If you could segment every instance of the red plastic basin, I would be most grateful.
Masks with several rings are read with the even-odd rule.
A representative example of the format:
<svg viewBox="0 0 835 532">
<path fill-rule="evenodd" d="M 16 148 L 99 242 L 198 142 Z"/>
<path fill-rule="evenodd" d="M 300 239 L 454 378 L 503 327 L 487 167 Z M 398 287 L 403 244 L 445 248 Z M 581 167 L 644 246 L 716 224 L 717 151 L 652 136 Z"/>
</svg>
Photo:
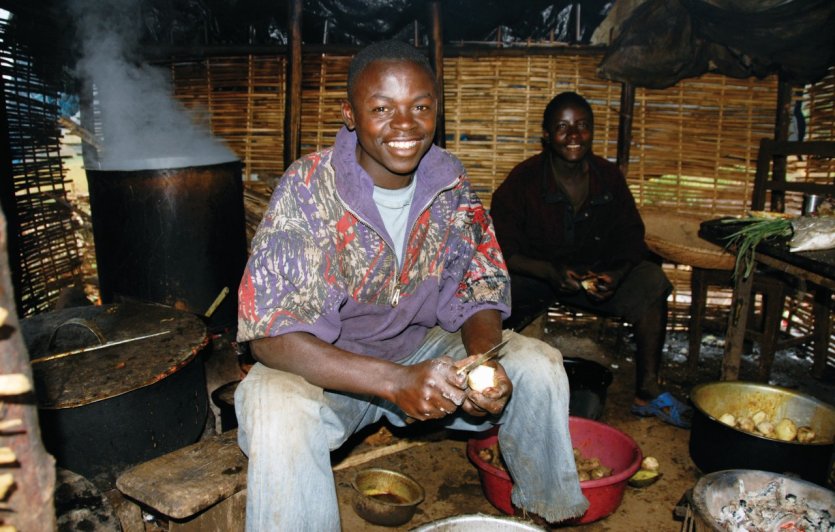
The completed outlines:
<svg viewBox="0 0 835 532">
<path fill-rule="evenodd" d="M 621 431 L 603 423 L 588 419 L 571 416 L 569 420 L 569 429 L 573 447 L 579 449 L 584 456 L 598 458 L 602 464 L 613 469 L 613 475 L 600 479 L 580 482 L 581 490 L 590 503 L 589 509 L 581 516 L 570 522 L 578 524 L 591 523 L 612 514 L 621 504 L 627 481 L 639 468 L 643 457 L 640 449 L 633 439 Z M 477 452 L 496 443 L 498 434 L 493 430 L 483 437 L 469 440 L 467 447 L 468 456 L 478 469 L 483 491 L 488 501 L 501 511 L 509 515 L 515 514 L 511 499 L 512 481 L 508 473 L 491 465 L 480 458 Z"/>
</svg>

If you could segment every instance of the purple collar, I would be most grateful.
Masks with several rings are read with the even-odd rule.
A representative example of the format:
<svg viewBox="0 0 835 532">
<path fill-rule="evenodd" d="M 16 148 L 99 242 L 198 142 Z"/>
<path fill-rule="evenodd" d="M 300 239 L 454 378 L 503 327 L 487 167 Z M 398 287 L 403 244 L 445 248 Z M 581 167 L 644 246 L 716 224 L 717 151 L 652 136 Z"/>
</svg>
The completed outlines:
<svg viewBox="0 0 835 532">
<path fill-rule="evenodd" d="M 339 195 L 349 208 L 365 220 L 373 223 L 378 230 L 384 226 L 372 198 L 374 184 L 372 178 L 359 164 L 356 157 L 357 134 L 343 126 L 337 134 L 332 162 L 336 175 L 336 187 Z M 442 190 L 451 186 L 465 172 L 459 160 L 442 149 L 432 145 L 421 161 L 415 174 L 416 186 L 413 204 L 423 208 Z"/>
</svg>

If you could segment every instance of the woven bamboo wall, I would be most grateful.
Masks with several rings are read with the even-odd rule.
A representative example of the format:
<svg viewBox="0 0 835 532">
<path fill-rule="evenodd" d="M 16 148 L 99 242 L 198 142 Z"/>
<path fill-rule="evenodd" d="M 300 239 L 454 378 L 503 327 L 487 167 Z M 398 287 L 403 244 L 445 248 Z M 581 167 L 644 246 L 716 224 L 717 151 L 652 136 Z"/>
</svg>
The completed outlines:
<svg viewBox="0 0 835 532">
<path fill-rule="evenodd" d="M 243 164 L 243 174 L 247 180 L 270 180 L 278 178 L 283 171 L 283 128 L 285 109 L 285 59 L 281 56 L 262 56 L 251 55 L 238 57 L 218 57 L 191 62 L 176 62 L 169 65 L 175 95 L 193 114 L 196 121 L 207 125 L 215 136 L 224 139 L 227 144 L 239 157 Z"/>
<path fill-rule="evenodd" d="M 710 216 L 742 213 L 750 197 L 758 139 L 772 135 L 776 97 L 776 80 L 739 80 L 708 74 L 661 91 L 637 89 L 629 179 L 639 205 L 659 205 L 679 211 Z M 445 58 L 445 83 L 447 148 L 461 158 L 487 206 L 491 194 L 513 166 L 540 150 L 542 110 L 553 95 L 564 90 L 574 90 L 589 98 L 595 112 L 595 152 L 614 161 L 616 153 L 620 84 L 597 79 L 595 70 L 601 54 L 562 54 L 551 55 L 470 57 Z M 271 180 L 282 174 L 285 65 L 282 56 L 246 56 L 233 58 L 223 57 L 171 64 L 175 95 L 228 144 L 244 161 L 245 179 Z M 317 54 L 303 57 L 301 141 L 302 154 L 329 146 L 341 124 L 340 103 L 344 96 L 349 56 Z"/>
<path fill-rule="evenodd" d="M 19 299 L 21 318 L 51 310 L 62 290 L 82 281 L 82 264 L 76 230 L 80 224 L 74 218 L 65 187 L 65 173 L 61 158 L 58 99 L 59 86 L 40 77 L 45 68 L 37 69 L 29 50 L 7 31 L 9 21 L 4 19 L 0 21 L 0 39 L 3 43 L 0 53 L 0 74 L 3 78 L 0 105 L 4 105 L 9 134 L 10 174 L 2 177 L 12 181 L 8 189 L 13 196 L 4 199 L 14 203 L 15 213 L 6 212 L 6 220 L 16 214 L 17 235 L 9 235 L 8 240 L 18 240 L 18 256 L 9 256 L 9 266 L 19 271 L 19 284 L 14 287 Z"/>
<path fill-rule="evenodd" d="M 806 140 L 835 140 L 835 67 L 831 67 L 827 76 L 817 83 L 808 86 L 803 94 L 803 105 L 808 110 L 809 120 L 807 125 Z"/>
<path fill-rule="evenodd" d="M 303 154 L 319 150 L 333 144 L 337 132 L 342 125 L 341 104 L 346 97 L 348 69 L 351 56 L 319 55 L 305 55 L 303 60 L 302 79 L 301 144 L 301 150 Z"/>
<path fill-rule="evenodd" d="M 708 74 L 696 79 L 683 80 L 673 87 L 662 90 L 637 89 L 633 122 L 633 138 L 628 179 L 638 204 L 669 208 L 673 211 L 703 215 L 707 217 L 742 214 L 750 202 L 752 184 L 755 171 L 759 139 L 773 136 L 777 93 L 777 78 L 739 80 L 718 75 Z"/>
<path fill-rule="evenodd" d="M 475 60 L 471 57 L 446 58 L 444 62 L 444 82 L 447 148 L 462 160 L 483 202 L 489 206 L 492 193 L 515 165 L 541 150 L 542 114 L 546 105 L 555 94 L 569 90 L 583 94 L 590 102 L 595 113 L 595 153 L 614 160 L 616 154 L 620 85 L 598 79 L 595 74 L 596 66 L 602 55 L 573 55 L 562 54 L 519 57 L 486 57 Z"/>
</svg>

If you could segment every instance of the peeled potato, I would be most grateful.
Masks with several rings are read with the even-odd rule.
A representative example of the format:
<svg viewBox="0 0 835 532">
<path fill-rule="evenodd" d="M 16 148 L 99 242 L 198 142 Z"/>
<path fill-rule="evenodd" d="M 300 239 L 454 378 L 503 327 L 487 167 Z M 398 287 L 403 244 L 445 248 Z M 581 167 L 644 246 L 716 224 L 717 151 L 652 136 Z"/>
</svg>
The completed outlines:
<svg viewBox="0 0 835 532">
<path fill-rule="evenodd" d="M 590 471 L 590 475 L 591 479 L 598 479 L 606 477 L 611 476 L 612 472 L 612 469 L 605 466 L 600 465 Z"/>
<path fill-rule="evenodd" d="M 797 428 L 795 424 L 791 419 L 784 418 L 774 426 L 774 432 L 777 438 L 783 441 L 790 441 L 794 440 L 797 434 Z"/>
<path fill-rule="evenodd" d="M 736 419 L 732 414 L 728 413 L 725 413 L 720 416 L 719 421 L 723 423 L 732 427 L 735 426 L 736 420 Z"/>
<path fill-rule="evenodd" d="M 807 443 L 811 442 L 815 439 L 816 435 L 814 431 L 811 427 L 806 426 L 802 426 L 797 429 L 797 438 L 798 442 L 803 443 Z"/>
<path fill-rule="evenodd" d="M 768 420 L 768 417 L 766 413 L 761 410 L 759 410 L 751 416 L 752 421 L 753 421 L 755 426 L 763 422 Z"/>
<path fill-rule="evenodd" d="M 752 418 L 744 417 L 737 420 L 737 424 L 740 429 L 747 432 L 754 432 L 756 425 Z"/>
<path fill-rule="evenodd" d="M 472 389 L 478 392 L 482 392 L 488 388 L 496 386 L 497 384 L 495 373 L 495 368 L 485 365 L 480 365 L 471 371 L 468 376 L 468 386 Z"/>
<path fill-rule="evenodd" d="M 763 435 L 767 437 L 773 437 L 774 433 L 774 425 L 768 421 L 763 421 L 756 426 L 757 431 Z"/>
<path fill-rule="evenodd" d="M 658 460 L 654 457 L 650 456 L 646 456 L 643 460 L 641 464 L 641 469 L 654 472 L 658 472 L 660 467 Z"/>
</svg>

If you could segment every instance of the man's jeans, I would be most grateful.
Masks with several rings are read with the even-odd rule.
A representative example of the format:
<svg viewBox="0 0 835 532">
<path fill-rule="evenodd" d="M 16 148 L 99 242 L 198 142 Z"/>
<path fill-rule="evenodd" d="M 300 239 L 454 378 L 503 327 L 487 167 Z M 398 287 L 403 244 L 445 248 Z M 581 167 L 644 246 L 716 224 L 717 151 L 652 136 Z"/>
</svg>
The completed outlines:
<svg viewBox="0 0 835 532">
<path fill-rule="evenodd" d="M 247 531 L 338 531 L 340 526 L 339 510 L 329 451 L 339 448 L 353 433 L 385 417 L 394 426 L 404 426 L 406 416 L 397 406 L 378 398 L 329 392 L 310 384 L 301 377 L 256 364 L 235 391 L 235 403 L 239 426 L 238 442 L 249 459 L 246 520 Z M 499 443 L 503 457 L 514 480 L 512 500 L 516 506 L 554 522 L 581 515 L 589 505 L 580 491 L 568 428 L 569 387 L 560 352 L 543 342 L 506 331 L 511 339 L 499 360 L 513 383 L 513 395 L 501 415 L 483 418 L 472 417 L 460 412 L 447 417 L 446 427 L 457 430 L 484 431 L 499 424 Z M 435 327 L 416 351 L 397 363 L 414 364 L 446 354 L 457 361 L 466 356 L 459 333 L 450 333 Z"/>
</svg>

